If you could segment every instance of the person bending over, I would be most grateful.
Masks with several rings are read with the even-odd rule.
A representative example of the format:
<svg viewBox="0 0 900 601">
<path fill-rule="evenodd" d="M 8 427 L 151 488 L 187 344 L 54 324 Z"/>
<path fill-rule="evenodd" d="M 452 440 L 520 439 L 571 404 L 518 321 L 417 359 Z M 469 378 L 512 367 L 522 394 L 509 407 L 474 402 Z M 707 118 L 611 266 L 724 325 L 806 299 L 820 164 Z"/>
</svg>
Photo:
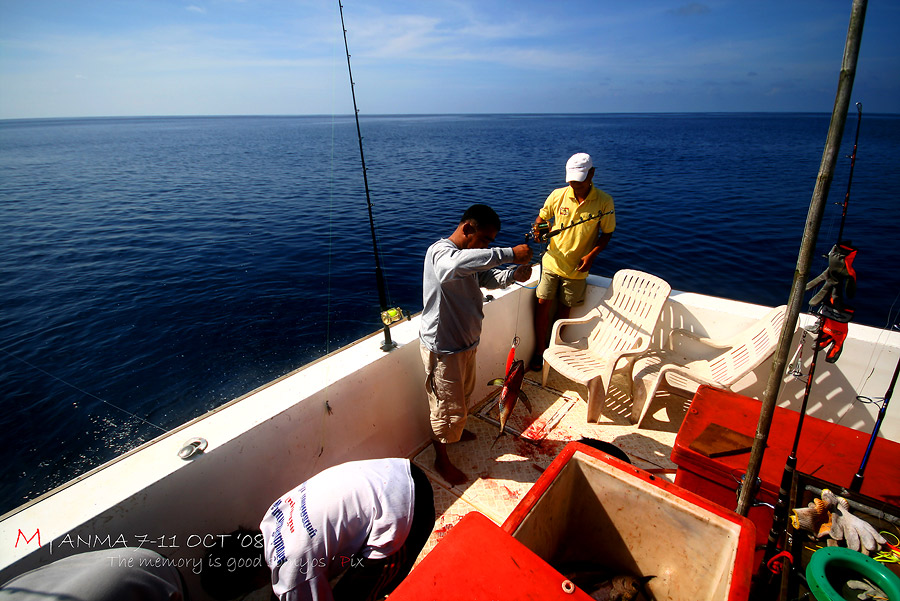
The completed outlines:
<svg viewBox="0 0 900 601">
<path fill-rule="evenodd" d="M 379 598 L 389 593 L 405 578 L 431 533 L 435 519 L 432 487 L 424 473 L 407 459 L 392 458 L 349 462 L 324 470 L 277 499 L 263 517 L 259 530 L 239 530 L 224 538 L 224 544 L 208 551 L 201 575 L 203 589 L 215 599 L 228 599 L 260 588 L 270 581 L 275 595 L 282 601 L 359 601 Z"/>
</svg>

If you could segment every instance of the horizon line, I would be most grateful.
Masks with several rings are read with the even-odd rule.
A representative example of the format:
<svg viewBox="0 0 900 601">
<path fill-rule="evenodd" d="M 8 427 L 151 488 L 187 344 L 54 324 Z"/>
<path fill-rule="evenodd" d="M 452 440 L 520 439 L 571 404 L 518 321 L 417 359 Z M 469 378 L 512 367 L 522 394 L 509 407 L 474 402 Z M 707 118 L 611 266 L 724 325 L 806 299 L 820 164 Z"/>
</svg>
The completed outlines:
<svg viewBox="0 0 900 601">
<path fill-rule="evenodd" d="M 828 115 L 832 113 L 823 111 L 734 110 L 736 111 L 620 111 L 598 112 L 470 112 L 448 113 L 383 113 L 359 114 L 360 118 L 409 117 L 500 116 L 603 116 L 626 115 L 729 115 L 746 114 L 799 115 Z M 107 115 L 37 116 L 21 117 L 0 117 L 0 121 L 22 121 L 94 119 L 155 119 L 178 118 L 314 118 L 333 117 L 347 118 L 354 117 L 353 113 L 342 113 L 338 114 L 324 113 L 291 114 L 287 113 L 255 113 L 236 114 L 207 114 Z M 900 113 L 884 112 L 868 113 L 868 116 L 896 116 Z M 848 114 L 855 111 L 848 110 Z"/>
</svg>

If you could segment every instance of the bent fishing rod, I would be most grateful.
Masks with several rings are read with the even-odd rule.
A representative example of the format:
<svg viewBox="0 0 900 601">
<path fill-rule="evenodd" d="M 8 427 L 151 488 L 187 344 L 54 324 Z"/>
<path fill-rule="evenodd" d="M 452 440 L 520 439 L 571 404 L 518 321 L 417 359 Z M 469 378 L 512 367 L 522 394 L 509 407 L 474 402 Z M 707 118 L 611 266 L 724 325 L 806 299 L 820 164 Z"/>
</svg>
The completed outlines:
<svg viewBox="0 0 900 601">
<path fill-rule="evenodd" d="M 397 344 L 391 340 L 390 325 L 403 318 L 404 314 L 403 310 L 399 308 L 389 308 L 387 298 L 385 281 L 379 254 L 373 214 L 373 206 L 371 200 L 367 177 L 367 171 L 363 148 L 363 139 L 360 126 L 359 113 L 355 93 L 355 84 L 353 80 L 347 36 L 347 30 L 344 22 L 342 2 L 338 2 L 350 83 L 359 148 L 372 242 L 375 264 L 375 273 L 381 310 L 381 318 L 384 325 L 383 329 L 385 337 L 381 349 L 386 352 L 396 348 Z"/>
</svg>

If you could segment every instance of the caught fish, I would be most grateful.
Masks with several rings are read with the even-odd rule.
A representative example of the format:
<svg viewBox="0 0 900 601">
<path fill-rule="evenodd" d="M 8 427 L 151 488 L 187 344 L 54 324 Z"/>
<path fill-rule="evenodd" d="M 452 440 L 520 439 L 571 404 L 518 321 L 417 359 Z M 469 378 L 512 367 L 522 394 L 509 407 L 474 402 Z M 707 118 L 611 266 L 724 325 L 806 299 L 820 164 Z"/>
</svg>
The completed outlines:
<svg viewBox="0 0 900 601">
<path fill-rule="evenodd" d="M 593 600 L 597 601 L 635 601 L 644 590 L 644 585 L 652 576 L 641 579 L 626 574 L 616 576 L 611 579 L 601 583 L 592 590 L 587 591 Z"/>
<path fill-rule="evenodd" d="M 639 578 L 627 573 L 616 573 L 605 567 L 592 562 L 567 562 L 559 571 L 596 601 L 631 601 L 652 600 L 653 598 L 646 588 L 646 584 L 656 576 L 651 576 Z"/>
<path fill-rule="evenodd" d="M 524 361 L 516 360 L 510 366 L 504 379 L 497 378 L 489 382 L 487 385 L 502 386 L 498 403 L 500 427 L 500 432 L 493 442 L 492 447 L 505 433 L 506 423 L 520 397 L 530 413 L 533 409 L 525 393 L 520 390 L 525 373 Z"/>
</svg>

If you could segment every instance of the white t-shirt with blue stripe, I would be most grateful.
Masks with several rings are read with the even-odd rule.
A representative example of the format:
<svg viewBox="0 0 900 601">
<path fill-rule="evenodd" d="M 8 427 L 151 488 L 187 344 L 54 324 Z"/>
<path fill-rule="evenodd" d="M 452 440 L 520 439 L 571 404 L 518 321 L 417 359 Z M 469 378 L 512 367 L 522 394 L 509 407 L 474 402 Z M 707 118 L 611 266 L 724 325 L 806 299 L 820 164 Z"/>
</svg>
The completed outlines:
<svg viewBox="0 0 900 601">
<path fill-rule="evenodd" d="M 265 556 L 272 573 L 273 590 L 283 601 L 296 599 L 332 601 L 332 595 L 328 580 L 362 558 L 382 559 L 393 554 L 406 542 L 413 516 L 414 488 L 408 459 L 379 459 L 345 463 L 325 470 L 284 495 L 273 503 L 260 524 L 265 542 Z"/>
</svg>

